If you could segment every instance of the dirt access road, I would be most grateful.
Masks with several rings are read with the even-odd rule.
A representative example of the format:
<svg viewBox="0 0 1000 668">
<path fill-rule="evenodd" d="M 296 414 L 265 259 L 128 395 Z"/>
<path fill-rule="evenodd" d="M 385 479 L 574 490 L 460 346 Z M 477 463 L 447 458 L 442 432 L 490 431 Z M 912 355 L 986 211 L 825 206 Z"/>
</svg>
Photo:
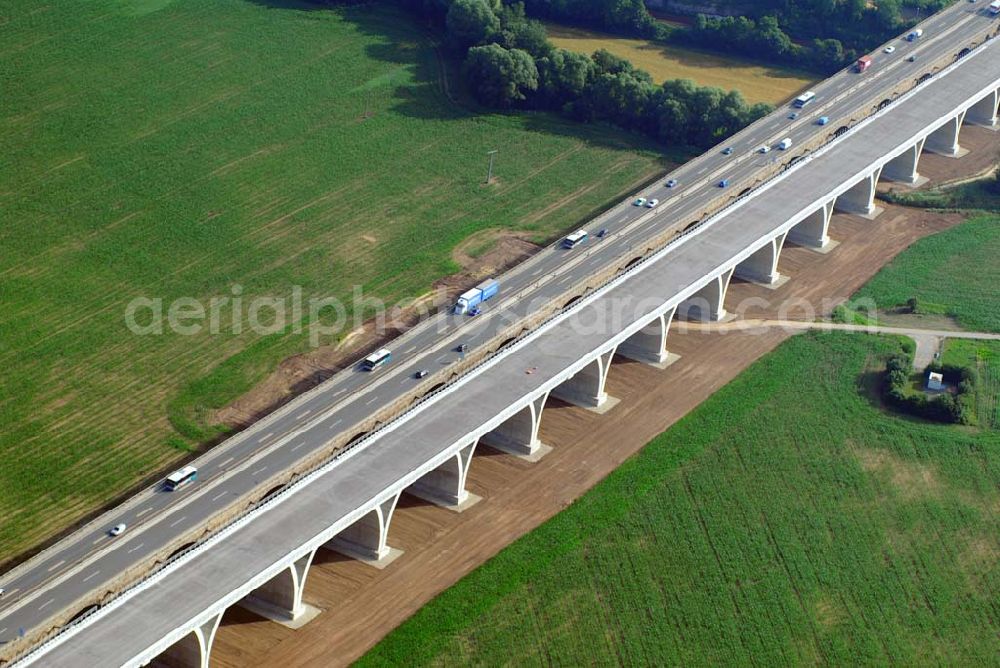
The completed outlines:
<svg viewBox="0 0 1000 668">
<path fill-rule="evenodd" d="M 226 612 L 212 652 L 213 667 L 280 665 L 284 667 L 347 665 L 439 592 L 572 502 L 635 452 L 791 334 L 780 327 L 746 332 L 713 333 L 673 328 L 667 347 L 681 358 L 665 370 L 617 358 L 611 367 L 607 391 L 622 401 L 603 416 L 550 399 L 542 418 L 541 439 L 554 449 L 537 463 L 531 463 L 480 446 L 471 465 L 468 487 L 483 500 L 459 514 L 403 495 L 391 524 L 389 543 L 405 553 L 383 571 L 321 549 L 309 573 L 304 600 L 323 611 L 314 620 L 294 631 L 235 607 Z M 790 311 L 845 299 L 877 272 L 879 268 L 915 240 L 960 223 L 960 214 L 937 214 L 889 206 L 876 221 L 836 214 L 830 234 L 840 244 L 826 255 L 788 244 L 781 257 L 780 271 L 791 279 L 776 290 L 734 280 L 726 303 L 732 311 L 740 307 L 741 317 L 770 319 L 790 317 Z M 971 155 L 961 160 L 924 155 L 920 170 L 937 181 L 979 171 L 996 156 L 1000 134 L 967 127 L 961 136 Z"/>
</svg>

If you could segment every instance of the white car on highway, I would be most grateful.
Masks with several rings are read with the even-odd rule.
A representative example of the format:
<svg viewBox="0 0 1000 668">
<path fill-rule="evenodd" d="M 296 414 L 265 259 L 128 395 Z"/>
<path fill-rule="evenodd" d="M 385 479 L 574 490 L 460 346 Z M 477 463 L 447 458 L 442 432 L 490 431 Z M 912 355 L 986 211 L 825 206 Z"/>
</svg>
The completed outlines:
<svg viewBox="0 0 1000 668">
<path fill-rule="evenodd" d="M 895 50 L 895 46 L 889 45 L 891 46 L 886 46 L 884 49 L 884 53 L 888 54 L 892 54 Z"/>
<path fill-rule="evenodd" d="M 766 154 L 767 153 L 771 150 L 769 146 L 765 145 L 764 145 L 760 147 L 759 146 L 758 152 L 762 154 Z"/>
<path fill-rule="evenodd" d="M 109 536 L 115 537 L 121 535 L 127 529 L 127 524 L 121 523 L 116 525 L 109 530 Z"/>
<path fill-rule="evenodd" d="M 644 197 L 640 197 L 635 200 L 634 199 L 633 205 L 636 206 L 643 206 L 646 204 L 646 200 Z"/>
<path fill-rule="evenodd" d="M 648 208 L 652 208 L 656 207 L 659 203 L 658 199 L 653 198 L 653 199 L 648 200 L 645 205 Z"/>
</svg>

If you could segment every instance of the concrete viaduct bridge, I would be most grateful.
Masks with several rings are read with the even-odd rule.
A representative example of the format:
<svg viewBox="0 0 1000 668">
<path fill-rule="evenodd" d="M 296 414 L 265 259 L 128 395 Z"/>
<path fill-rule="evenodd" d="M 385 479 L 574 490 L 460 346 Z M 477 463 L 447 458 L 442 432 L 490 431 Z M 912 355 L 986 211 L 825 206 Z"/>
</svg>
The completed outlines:
<svg viewBox="0 0 1000 668">
<path fill-rule="evenodd" d="M 920 156 L 928 151 L 959 157 L 962 126 L 973 123 L 996 129 L 1000 90 L 1000 46 L 992 40 L 845 135 L 628 270 L 429 400 L 262 506 L 23 659 L 49 666 L 140 665 L 156 660 L 174 666 L 208 666 L 213 637 L 226 607 L 239 604 L 290 623 L 308 613 L 302 595 L 315 551 L 326 546 L 374 562 L 392 560 L 390 524 L 397 501 L 404 491 L 450 506 L 460 506 L 468 500 L 465 482 L 475 448 L 481 442 L 531 459 L 544 451 L 537 434 L 549 395 L 600 410 L 611 401 L 604 389 L 612 357 L 617 354 L 663 366 L 668 359 L 668 330 L 674 317 L 718 320 L 724 316 L 728 284 L 734 275 L 765 283 L 777 282 L 780 253 L 786 241 L 824 250 L 830 242 L 828 227 L 835 209 L 875 217 L 874 192 L 880 179 L 917 183 Z"/>
<path fill-rule="evenodd" d="M 668 361 L 668 330 L 675 317 L 718 321 L 726 315 L 726 292 L 733 275 L 770 285 L 782 279 L 778 270 L 781 251 L 787 241 L 821 250 L 830 247 L 829 222 L 835 209 L 876 218 L 875 189 L 880 180 L 918 183 L 920 156 L 927 151 L 961 157 L 961 129 L 970 123 L 997 129 L 1000 100 L 1000 44 L 993 38 L 896 101 L 654 253 L 637 256 L 626 271 L 568 307 L 394 421 L 354 444 L 328 463 L 275 494 L 247 514 L 18 659 L 15 665 L 76 666 L 144 665 L 153 661 L 175 666 L 208 666 L 215 631 L 227 607 L 240 604 L 284 623 L 301 623 L 310 614 L 302 596 L 316 550 L 328 547 L 382 566 L 399 554 L 391 548 L 391 522 L 398 499 L 404 491 L 456 509 L 469 502 L 465 481 L 477 445 L 482 443 L 532 460 L 546 452 L 537 435 L 548 397 L 553 396 L 601 411 L 615 400 L 604 391 L 612 357 L 618 354 L 663 367 Z M 321 419 L 306 430 L 330 429 Z"/>
</svg>

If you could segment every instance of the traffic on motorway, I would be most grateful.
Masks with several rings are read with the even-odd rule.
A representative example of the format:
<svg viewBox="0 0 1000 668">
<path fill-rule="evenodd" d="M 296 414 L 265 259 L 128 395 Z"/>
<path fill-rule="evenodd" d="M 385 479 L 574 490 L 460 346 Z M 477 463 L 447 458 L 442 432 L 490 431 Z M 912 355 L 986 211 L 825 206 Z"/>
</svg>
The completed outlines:
<svg viewBox="0 0 1000 668">
<path fill-rule="evenodd" d="M 646 243 L 673 228 L 683 229 L 720 196 L 719 190 L 752 181 L 754 175 L 787 159 L 789 151 L 848 119 L 882 90 L 919 73 L 914 64 L 934 60 L 960 49 L 968 37 L 980 31 L 984 13 L 960 3 L 922 23 L 918 38 L 895 40 L 870 57 L 873 63 L 858 73 L 856 66 L 814 86 L 805 102 L 778 110 L 729 139 L 726 146 L 708 151 L 596 218 L 588 229 L 580 229 L 494 281 L 495 285 L 480 285 L 464 294 L 465 303 L 418 326 L 371 355 L 195 461 L 0 578 L 0 641 L 13 641 L 61 613 L 72 612 L 94 592 L 105 590 L 121 572 L 160 556 L 182 536 L 191 535 L 213 517 L 271 479 L 315 455 L 322 446 L 297 437 L 310 425 L 322 419 L 331 424 L 331 438 L 352 431 L 377 409 L 413 392 L 417 381 L 446 369 L 494 338 L 496 334 L 616 262 L 644 252 Z"/>
</svg>

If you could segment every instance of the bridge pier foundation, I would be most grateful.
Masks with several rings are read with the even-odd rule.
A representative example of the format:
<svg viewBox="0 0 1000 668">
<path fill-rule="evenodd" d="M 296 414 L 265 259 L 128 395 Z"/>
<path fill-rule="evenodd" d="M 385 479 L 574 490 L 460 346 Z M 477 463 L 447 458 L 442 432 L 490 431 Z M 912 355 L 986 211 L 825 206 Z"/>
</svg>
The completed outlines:
<svg viewBox="0 0 1000 668">
<path fill-rule="evenodd" d="M 402 553 L 387 546 L 387 539 L 390 523 L 400 495 L 396 494 L 382 501 L 366 514 L 322 546 L 325 548 L 333 550 L 381 568 Z"/>
<path fill-rule="evenodd" d="M 797 245 L 818 250 L 826 249 L 831 241 L 828 232 L 835 201 L 831 200 L 788 231 L 787 240 Z"/>
<path fill-rule="evenodd" d="M 918 170 L 919 158 L 924 147 L 925 139 L 921 139 L 904 153 L 891 160 L 883 167 L 882 176 L 889 180 L 914 185 L 920 181 Z"/>
<path fill-rule="evenodd" d="M 406 490 L 410 494 L 440 506 L 455 510 L 461 510 L 469 505 L 470 500 L 478 500 L 478 497 L 472 497 L 466 489 L 466 479 L 473 454 L 477 443 L 473 442 L 458 451 L 455 455 L 444 462 L 437 468 L 428 472 Z"/>
<path fill-rule="evenodd" d="M 301 619 L 308 610 L 302 601 L 302 597 L 308 572 L 316 550 L 312 550 L 298 558 L 288 567 L 245 597 L 239 604 L 255 613 L 283 624 L 293 624 Z"/>
<path fill-rule="evenodd" d="M 151 662 L 150 666 L 164 668 L 208 668 L 210 660 L 211 647 L 223 613 L 218 613 L 180 639 Z"/>
<path fill-rule="evenodd" d="M 725 297 L 734 269 L 729 269 L 711 280 L 697 292 L 678 306 L 677 311 L 678 317 L 688 320 L 711 321 L 720 321 L 726 317 Z"/>
<path fill-rule="evenodd" d="M 534 458 L 541 455 L 546 447 L 538 440 L 538 433 L 542 411 L 549 394 L 545 393 L 535 399 L 492 431 L 484 435 L 481 440 L 485 444 L 493 448 L 516 456 Z"/>
<path fill-rule="evenodd" d="M 616 353 L 629 359 L 659 366 L 665 364 L 670 356 L 666 347 L 666 342 L 669 328 L 678 307 L 674 307 L 664 314 L 659 316 L 620 344 L 616 349 Z"/>
<path fill-rule="evenodd" d="M 735 274 L 742 279 L 767 285 L 771 285 L 777 283 L 781 277 L 777 270 L 779 258 L 787 233 L 776 237 L 756 251 L 749 257 L 738 264 L 735 269 Z"/>
<path fill-rule="evenodd" d="M 928 135 L 924 144 L 924 150 L 948 157 L 961 157 L 963 153 L 959 143 L 959 137 L 960 129 L 966 115 L 964 111 L 957 116 L 951 119 Z"/>
<path fill-rule="evenodd" d="M 874 197 L 878 180 L 881 172 L 881 168 L 864 177 L 848 190 L 835 199 L 834 209 L 867 217 L 874 218 L 880 211 L 874 206 Z"/>
<path fill-rule="evenodd" d="M 605 391 L 605 386 L 611 361 L 615 352 L 615 347 L 603 353 L 569 379 L 558 386 L 552 391 L 552 395 L 564 401 L 586 408 L 600 408 L 610 399 Z"/>
<path fill-rule="evenodd" d="M 968 124 L 972 124 L 984 126 L 991 129 L 998 129 L 998 107 L 1000 107 L 1000 91 L 994 90 L 981 100 L 969 108 L 965 116 L 964 122 Z"/>
</svg>

